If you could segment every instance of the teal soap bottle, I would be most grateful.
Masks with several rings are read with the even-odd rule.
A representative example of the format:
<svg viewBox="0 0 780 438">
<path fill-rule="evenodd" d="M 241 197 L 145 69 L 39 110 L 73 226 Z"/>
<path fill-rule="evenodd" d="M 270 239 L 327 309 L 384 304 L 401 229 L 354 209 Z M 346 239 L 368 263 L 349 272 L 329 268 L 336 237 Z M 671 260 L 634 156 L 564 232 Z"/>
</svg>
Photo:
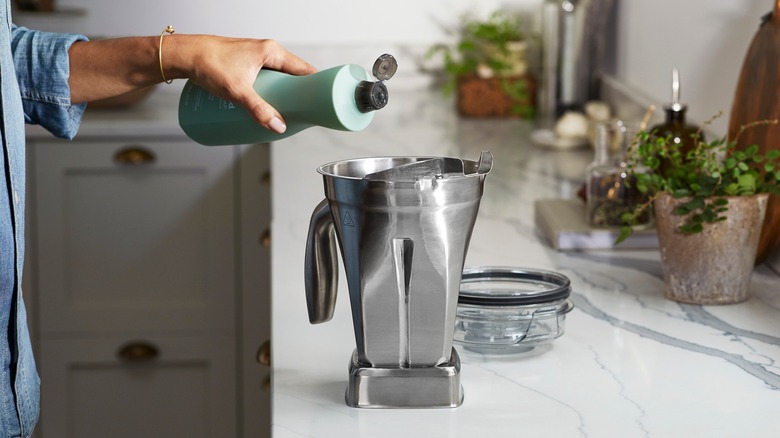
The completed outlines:
<svg viewBox="0 0 780 438">
<path fill-rule="evenodd" d="M 384 82 L 392 77 L 397 68 L 397 61 L 390 55 L 379 56 L 373 67 L 372 75 L 362 67 L 352 64 L 335 67 L 305 76 L 295 76 L 271 70 L 260 70 L 254 85 L 255 91 L 279 111 L 287 125 L 286 132 L 279 134 L 271 131 L 258 124 L 243 108 L 229 101 L 217 97 L 188 80 L 181 93 L 178 113 L 180 126 L 189 137 L 198 143 L 209 146 L 261 143 L 278 141 L 311 127 L 316 126 L 345 131 L 361 131 L 371 123 L 375 111 L 384 107 L 388 101 L 388 92 Z"/>
</svg>

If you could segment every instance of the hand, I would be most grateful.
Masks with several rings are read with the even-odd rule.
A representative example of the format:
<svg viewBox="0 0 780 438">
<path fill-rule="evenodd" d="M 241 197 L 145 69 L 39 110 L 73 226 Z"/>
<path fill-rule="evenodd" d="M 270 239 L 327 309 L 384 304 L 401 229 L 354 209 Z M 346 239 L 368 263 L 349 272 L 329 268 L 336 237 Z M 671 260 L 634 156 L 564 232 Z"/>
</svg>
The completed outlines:
<svg viewBox="0 0 780 438">
<path fill-rule="evenodd" d="M 261 125 L 273 131 L 280 133 L 286 129 L 286 124 L 280 113 L 255 92 L 253 85 L 260 68 L 267 68 L 297 75 L 304 75 L 314 73 L 316 69 L 272 40 L 238 39 L 199 35 L 173 35 L 170 39 L 171 45 L 164 45 L 164 56 L 172 53 L 172 67 L 165 66 L 167 75 L 170 68 L 173 75 L 187 77 L 211 93 L 240 105 Z M 185 67 L 180 71 L 175 67 L 177 60 Z"/>
<path fill-rule="evenodd" d="M 254 91 L 253 85 L 260 69 L 267 68 L 297 75 L 313 74 L 316 69 L 272 40 L 228 38 L 209 35 L 185 35 L 175 34 L 163 36 L 162 66 L 166 78 L 189 78 L 202 87 L 214 94 L 244 107 L 258 123 L 275 132 L 284 132 L 286 125 L 280 113 Z M 162 82 L 158 51 L 161 37 L 132 37 L 76 42 L 69 48 L 70 66 L 69 86 L 73 103 L 88 102 L 118 95 Z"/>
<path fill-rule="evenodd" d="M 162 46 L 162 66 L 166 78 L 189 78 L 205 89 L 214 94 L 244 107 L 259 124 L 276 132 L 282 132 L 287 128 L 280 113 L 254 92 L 253 84 L 260 69 L 268 68 L 296 75 L 304 75 L 314 73 L 316 69 L 272 40 L 230 38 L 206 35 L 188 35 L 174 34 L 164 36 Z M 159 59 L 160 36 L 130 37 L 76 42 L 69 49 L 70 72 L 69 81 L 72 103 L 88 102 L 115 96 L 158 83 L 162 81 Z"/>
</svg>

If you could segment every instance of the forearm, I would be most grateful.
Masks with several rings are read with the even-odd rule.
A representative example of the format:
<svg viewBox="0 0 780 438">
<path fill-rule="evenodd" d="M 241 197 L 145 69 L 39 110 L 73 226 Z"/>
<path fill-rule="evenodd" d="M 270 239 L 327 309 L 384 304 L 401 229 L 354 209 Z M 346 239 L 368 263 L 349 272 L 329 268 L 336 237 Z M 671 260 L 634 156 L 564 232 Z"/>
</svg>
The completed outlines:
<svg viewBox="0 0 780 438">
<path fill-rule="evenodd" d="M 87 102 L 118 95 L 162 81 L 158 59 L 158 51 L 159 37 L 134 37 L 78 42 L 73 44 L 69 51 L 70 73 L 68 83 L 70 87 L 72 103 Z"/>
<path fill-rule="evenodd" d="M 225 46 L 250 41 L 206 35 L 194 35 L 164 34 L 161 44 L 160 36 L 131 37 L 75 42 L 69 50 L 70 74 L 68 81 L 71 91 L 71 103 L 82 103 L 119 95 L 133 90 L 163 82 L 163 71 L 166 79 L 198 77 L 198 56 L 211 56 L 210 61 L 214 63 L 220 62 L 213 53 L 223 53 Z M 158 56 L 161 48 L 164 56 Z M 219 50 L 215 50 L 218 45 L 223 45 Z M 263 64 L 257 63 L 256 68 Z"/>
</svg>

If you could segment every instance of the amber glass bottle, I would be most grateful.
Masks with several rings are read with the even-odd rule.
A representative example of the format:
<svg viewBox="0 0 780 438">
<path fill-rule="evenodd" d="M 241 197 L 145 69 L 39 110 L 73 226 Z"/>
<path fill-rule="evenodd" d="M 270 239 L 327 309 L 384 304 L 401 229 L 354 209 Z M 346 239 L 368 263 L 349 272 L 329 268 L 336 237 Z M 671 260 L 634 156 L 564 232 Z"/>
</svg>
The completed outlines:
<svg viewBox="0 0 780 438">
<path fill-rule="evenodd" d="M 686 114 L 687 106 L 679 102 L 680 92 L 680 88 L 679 73 L 677 69 L 673 69 L 672 74 L 672 102 L 664 107 L 665 111 L 665 122 L 651 128 L 651 132 L 663 137 L 670 136 L 675 143 L 681 145 L 681 152 L 685 155 L 696 146 L 697 141 L 704 139 L 699 127 L 691 124 L 686 123 Z M 660 174 L 666 174 L 668 167 L 667 163 L 662 162 L 659 168 Z"/>
</svg>

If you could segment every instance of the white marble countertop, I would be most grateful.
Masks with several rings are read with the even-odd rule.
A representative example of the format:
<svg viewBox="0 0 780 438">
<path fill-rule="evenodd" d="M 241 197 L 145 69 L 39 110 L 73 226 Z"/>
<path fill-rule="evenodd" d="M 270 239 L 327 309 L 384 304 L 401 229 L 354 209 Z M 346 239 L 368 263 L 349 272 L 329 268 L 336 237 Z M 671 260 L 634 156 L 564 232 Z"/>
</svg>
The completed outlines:
<svg viewBox="0 0 780 438">
<path fill-rule="evenodd" d="M 533 223 L 533 200 L 541 198 L 574 197 L 592 153 L 588 149 L 566 152 L 542 149 L 529 144 L 530 125 L 515 121 L 480 121 L 459 119 L 437 93 L 407 91 L 392 93 L 389 106 L 376 114 L 373 124 L 361 133 L 344 133 L 315 128 L 272 145 L 273 173 L 273 437 L 504 437 L 529 436 L 589 437 L 712 437 L 775 436 L 780 427 L 774 416 L 780 408 L 780 279 L 777 268 L 759 267 L 754 272 L 750 301 L 738 305 L 702 307 L 678 304 L 664 299 L 658 251 L 556 252 L 539 239 Z M 366 410 L 347 407 L 344 402 L 348 362 L 355 345 L 343 270 L 340 274 L 339 296 L 333 321 L 314 326 L 308 323 L 304 292 L 303 264 L 306 232 L 311 211 L 323 197 L 322 179 L 315 168 L 334 160 L 381 155 L 444 155 L 476 160 L 481 150 L 490 150 L 495 156 L 494 168 L 486 180 L 485 191 L 466 262 L 467 266 L 512 266 L 553 270 L 565 274 L 572 280 L 575 309 L 567 315 L 566 332 L 549 349 L 532 356 L 484 356 L 459 349 L 462 362 L 461 379 L 465 395 L 463 406 L 453 409 L 421 409 Z M 87 112 L 78 138 L 184 137 L 176 121 L 178 87 L 165 85 L 140 106 L 125 110 Z M 29 138 L 51 138 L 38 127 L 29 127 Z"/>
<path fill-rule="evenodd" d="M 273 145 L 273 437 L 505 437 L 528 436 L 588 437 L 694 437 L 774 436 L 780 428 L 776 417 L 780 401 L 780 274 L 766 266 L 756 268 L 749 302 L 720 307 L 683 305 L 664 299 L 658 251 L 556 252 L 539 239 L 533 223 L 533 201 L 538 198 L 573 197 L 592 154 L 588 149 L 568 152 L 546 150 L 529 144 L 530 125 L 515 121 L 475 121 L 456 118 L 451 105 L 427 93 L 394 93 L 387 108 L 377 113 L 373 124 L 361 133 L 336 132 L 315 128 Z M 480 150 L 490 150 L 495 156 L 494 168 L 485 181 L 485 192 L 469 250 L 466 266 L 500 265 L 553 270 L 567 275 L 572 280 L 575 308 L 567 317 L 565 334 L 547 350 L 533 356 L 484 356 L 459 349 L 462 361 L 461 380 L 465 396 L 462 407 L 452 409 L 356 409 L 344 405 L 348 361 L 355 345 L 343 269 L 340 273 L 339 295 L 334 320 L 315 326 L 308 323 L 304 291 L 303 264 L 306 234 L 311 211 L 323 197 L 322 179 L 315 169 L 321 164 L 342 159 L 382 155 L 444 155 L 477 160 Z"/>
</svg>

